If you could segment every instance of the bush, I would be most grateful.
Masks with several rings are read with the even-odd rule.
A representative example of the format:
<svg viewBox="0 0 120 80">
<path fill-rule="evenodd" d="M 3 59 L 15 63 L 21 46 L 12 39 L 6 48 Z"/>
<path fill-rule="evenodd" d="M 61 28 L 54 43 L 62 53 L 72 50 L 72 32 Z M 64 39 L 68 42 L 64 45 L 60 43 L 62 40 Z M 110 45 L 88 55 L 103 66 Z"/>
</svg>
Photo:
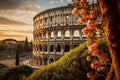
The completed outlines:
<svg viewBox="0 0 120 80">
<path fill-rule="evenodd" d="M 29 67 L 31 66 L 23 65 L 21 65 L 19 66 L 7 69 L 2 75 L 1 73 L 0 80 L 22 80 L 23 78 L 28 76 L 33 73 L 33 68 Z"/>
<path fill-rule="evenodd" d="M 25 79 L 26 80 L 88 80 L 86 74 L 87 72 L 91 70 L 90 65 L 91 64 L 87 61 L 86 60 L 86 56 L 90 54 L 88 51 L 87 46 L 86 44 L 81 44 L 80 46 L 75 48 L 71 50 L 58 60 L 59 61 L 54 62 L 51 64 L 41 68 L 35 72 L 30 76 Z M 105 41 L 99 41 L 99 48 L 105 49 L 103 50 L 107 53 L 109 53 L 108 48 Z"/>
</svg>

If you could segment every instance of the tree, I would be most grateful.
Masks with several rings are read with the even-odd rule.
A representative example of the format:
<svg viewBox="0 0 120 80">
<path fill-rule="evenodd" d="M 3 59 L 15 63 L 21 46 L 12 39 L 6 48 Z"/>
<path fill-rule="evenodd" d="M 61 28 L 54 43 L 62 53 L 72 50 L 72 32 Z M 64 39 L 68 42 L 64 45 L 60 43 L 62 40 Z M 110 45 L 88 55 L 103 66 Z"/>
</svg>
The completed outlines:
<svg viewBox="0 0 120 80">
<path fill-rule="evenodd" d="M 120 56 L 120 1 L 118 0 L 108 0 L 110 1 L 106 0 L 98 0 L 98 2 L 101 12 L 103 19 L 102 18 L 103 22 L 103 28 L 105 32 L 107 40 L 108 45 L 110 52 L 112 60 L 112 63 L 115 73 L 116 80 L 119 80 L 120 78 L 120 58 L 119 60 Z"/>
<path fill-rule="evenodd" d="M 7 49 L 7 46 L 5 44 L 1 43 L 0 46 L 0 51 L 3 51 Z"/>
<path fill-rule="evenodd" d="M 23 46 L 25 52 L 29 52 L 29 45 L 27 37 L 26 38 L 25 42 Z"/>
<path fill-rule="evenodd" d="M 109 0 L 111 1 L 103 0 L 95 0 L 97 1 L 98 1 L 98 5 L 99 5 L 102 16 L 103 24 L 103 28 L 106 35 L 106 37 L 108 45 L 110 52 L 110 53 L 112 60 L 112 65 L 110 70 L 110 74 L 111 72 L 114 73 L 115 70 L 115 76 L 116 80 L 119 80 L 120 78 L 120 58 L 119 60 L 120 54 L 120 36 L 119 38 L 120 34 L 120 1 L 118 0 Z M 84 6 L 85 6 L 84 9 L 88 7 L 89 7 L 89 6 L 86 1 L 87 0 L 76 0 L 74 1 L 78 4 L 75 6 L 78 6 L 77 10 L 78 9 L 79 9 Z M 111 77 L 109 73 L 108 75 L 109 77 L 106 78 L 106 80 L 110 80 L 114 79 L 113 76 L 113 73 L 112 76 Z M 79 12 L 75 9 L 74 12 L 77 13 Z M 87 17 L 94 17 L 96 13 L 94 15 L 90 16 Z M 94 0 L 89 0 L 93 2 Z M 82 18 L 84 18 L 83 16 Z M 82 21 L 81 19 L 80 21 Z"/>
<path fill-rule="evenodd" d="M 32 41 L 30 43 L 29 50 L 32 51 L 33 46 Z"/>
<path fill-rule="evenodd" d="M 17 43 L 15 46 L 16 58 L 16 63 L 15 63 L 17 67 L 19 64 L 19 53 L 23 52 L 22 45 Z"/>
<path fill-rule="evenodd" d="M 32 74 L 34 71 L 32 67 L 25 65 L 21 65 L 19 66 L 14 67 L 10 68 L 9 68 L 0 75 L 0 80 L 24 80 L 24 78 Z"/>
</svg>

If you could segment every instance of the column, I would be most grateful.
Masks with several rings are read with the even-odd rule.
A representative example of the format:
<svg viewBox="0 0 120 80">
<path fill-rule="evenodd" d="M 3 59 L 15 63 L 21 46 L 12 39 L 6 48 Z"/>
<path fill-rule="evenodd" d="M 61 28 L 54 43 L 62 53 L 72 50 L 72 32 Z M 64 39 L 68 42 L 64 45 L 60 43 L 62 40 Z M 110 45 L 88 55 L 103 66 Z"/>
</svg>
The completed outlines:
<svg viewBox="0 0 120 80">
<path fill-rule="evenodd" d="M 47 53 L 49 54 L 50 53 L 49 48 L 50 46 L 48 42 L 47 47 Z"/>
<path fill-rule="evenodd" d="M 73 40 L 73 30 L 71 28 L 70 33 L 70 40 Z"/>
<path fill-rule="evenodd" d="M 62 43 L 61 48 L 61 54 L 64 54 L 64 45 Z"/>
<path fill-rule="evenodd" d="M 65 36 L 65 31 L 61 31 L 61 34 L 62 36 L 61 37 L 63 41 Z"/>
<path fill-rule="evenodd" d="M 44 65 L 44 57 L 42 57 L 42 65 Z"/>
</svg>

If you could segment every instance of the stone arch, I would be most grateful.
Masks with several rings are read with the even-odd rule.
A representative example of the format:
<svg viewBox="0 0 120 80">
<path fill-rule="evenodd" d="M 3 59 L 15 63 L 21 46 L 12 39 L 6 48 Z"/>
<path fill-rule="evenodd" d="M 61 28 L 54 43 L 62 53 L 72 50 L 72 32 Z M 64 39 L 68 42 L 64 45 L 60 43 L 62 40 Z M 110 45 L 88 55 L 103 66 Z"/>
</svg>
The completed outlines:
<svg viewBox="0 0 120 80">
<path fill-rule="evenodd" d="M 57 45 L 56 50 L 57 52 L 61 52 L 61 45 Z"/>
<path fill-rule="evenodd" d="M 51 34 L 51 38 L 54 38 L 54 32 L 52 30 Z"/>
<path fill-rule="evenodd" d="M 54 50 L 53 44 L 52 46 L 51 44 L 49 50 L 50 48 L 50 52 L 53 52 Z"/>
<path fill-rule="evenodd" d="M 71 38 L 70 37 L 70 31 L 68 30 L 66 31 L 65 32 L 65 37 Z"/>
<path fill-rule="evenodd" d="M 70 45 L 65 45 L 64 50 L 64 52 L 68 52 L 70 49 Z"/>
<path fill-rule="evenodd" d="M 60 38 L 62 37 L 61 31 L 58 31 L 57 33 L 57 37 Z"/>
<path fill-rule="evenodd" d="M 40 56 L 39 60 L 39 64 L 42 65 L 42 58 Z"/>
<path fill-rule="evenodd" d="M 47 51 L 47 44 L 44 44 L 44 51 Z"/>
<path fill-rule="evenodd" d="M 79 37 L 80 32 L 78 31 L 80 30 L 75 30 L 73 33 L 73 37 Z"/>
<path fill-rule="evenodd" d="M 35 46 L 35 50 L 38 51 L 37 44 Z"/>
<path fill-rule="evenodd" d="M 49 58 L 44 58 L 44 65 L 47 65 L 48 59 Z"/>
<path fill-rule="evenodd" d="M 39 48 L 37 44 L 36 43 L 35 48 L 35 50 L 38 54 Z"/>
<path fill-rule="evenodd" d="M 49 64 L 55 61 L 54 60 L 53 58 L 52 58 L 49 59 Z"/>
<path fill-rule="evenodd" d="M 46 32 L 45 37 L 46 38 L 48 38 L 48 32 Z"/>
<path fill-rule="evenodd" d="M 80 45 L 74 45 L 73 49 L 74 48 L 78 46 Z"/>
<path fill-rule="evenodd" d="M 43 45 L 39 44 L 39 50 L 42 51 L 42 46 Z"/>
</svg>

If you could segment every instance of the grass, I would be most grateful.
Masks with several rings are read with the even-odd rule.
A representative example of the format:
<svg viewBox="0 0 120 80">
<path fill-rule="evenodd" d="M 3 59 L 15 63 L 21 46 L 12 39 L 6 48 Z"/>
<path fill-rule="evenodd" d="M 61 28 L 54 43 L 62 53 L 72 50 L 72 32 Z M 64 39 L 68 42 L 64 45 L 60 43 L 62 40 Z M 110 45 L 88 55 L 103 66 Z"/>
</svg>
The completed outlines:
<svg viewBox="0 0 120 80">
<path fill-rule="evenodd" d="M 57 61 L 52 63 L 51 64 L 41 68 L 37 71 L 32 74 L 32 75 L 25 79 L 26 80 L 87 80 L 86 75 L 86 70 L 84 70 L 88 68 L 84 65 L 88 63 L 84 60 L 83 56 L 86 56 L 85 54 L 83 55 L 83 54 L 87 49 L 87 48 L 86 44 L 83 44 L 81 45 L 80 46 L 73 49 L 68 52 L 62 57 Z M 83 63 L 82 64 L 82 59 L 85 62 Z"/>
<path fill-rule="evenodd" d="M 86 56 L 90 54 L 87 48 L 87 45 L 85 44 L 81 44 L 81 45 L 73 49 L 68 52 L 62 57 L 59 60 L 48 65 L 43 67 L 36 71 L 32 74 L 30 76 L 26 77 L 23 79 L 22 80 L 88 80 L 86 74 L 88 72 L 91 70 L 90 66 L 90 62 L 87 62 L 86 60 Z M 105 41 L 100 41 L 98 42 L 99 44 L 98 48 L 102 49 L 105 53 L 109 53 L 109 51 Z M 17 70 L 15 74 L 18 73 L 18 70 Z M 11 80 L 16 80 L 16 79 L 11 78 L 13 79 Z M 12 73 L 11 75 L 15 77 Z M 17 80 L 21 80 L 21 79 L 17 79 Z M 100 79 L 98 80 L 102 80 L 104 79 Z"/>
</svg>

